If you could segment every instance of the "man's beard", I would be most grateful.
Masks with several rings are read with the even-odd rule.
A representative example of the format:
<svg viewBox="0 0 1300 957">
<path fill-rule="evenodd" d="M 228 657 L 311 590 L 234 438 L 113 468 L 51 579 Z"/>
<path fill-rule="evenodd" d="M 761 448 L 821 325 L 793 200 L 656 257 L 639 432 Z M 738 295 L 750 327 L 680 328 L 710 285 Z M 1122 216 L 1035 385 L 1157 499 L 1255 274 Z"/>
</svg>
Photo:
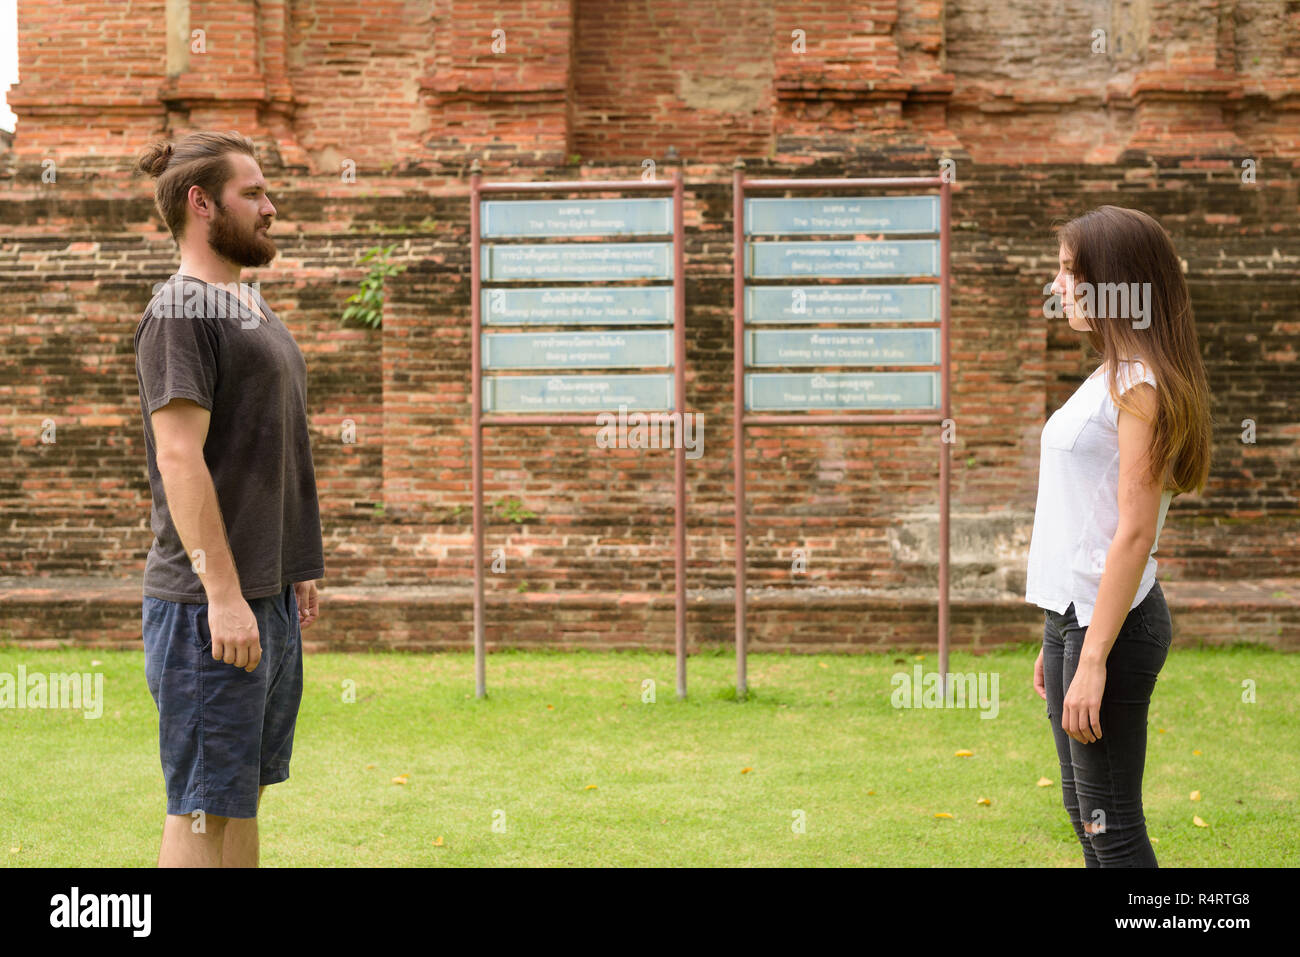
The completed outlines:
<svg viewBox="0 0 1300 957">
<path fill-rule="evenodd" d="M 243 267 L 258 267 L 268 264 L 277 255 L 277 248 L 269 236 L 254 231 L 246 233 L 241 231 L 235 218 L 226 211 L 226 207 L 217 204 L 218 213 L 211 222 L 208 234 L 209 245 L 218 255 Z"/>
</svg>

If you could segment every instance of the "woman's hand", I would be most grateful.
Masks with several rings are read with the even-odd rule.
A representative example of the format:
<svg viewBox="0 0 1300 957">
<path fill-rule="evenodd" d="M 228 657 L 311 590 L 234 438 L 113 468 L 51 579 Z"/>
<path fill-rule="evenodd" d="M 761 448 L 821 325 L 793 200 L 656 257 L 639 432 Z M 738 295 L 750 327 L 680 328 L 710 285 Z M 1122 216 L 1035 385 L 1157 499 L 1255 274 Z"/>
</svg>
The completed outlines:
<svg viewBox="0 0 1300 957">
<path fill-rule="evenodd" d="M 1043 652 L 1041 648 L 1034 666 L 1033 686 L 1040 698 L 1046 700 L 1045 682 L 1043 668 Z"/>
<path fill-rule="evenodd" d="M 1081 657 L 1065 697 L 1063 706 L 1062 727 L 1066 734 L 1081 743 L 1092 743 L 1101 738 L 1102 730 L 1100 726 L 1099 713 L 1106 680 L 1106 669 L 1104 660 Z"/>
</svg>

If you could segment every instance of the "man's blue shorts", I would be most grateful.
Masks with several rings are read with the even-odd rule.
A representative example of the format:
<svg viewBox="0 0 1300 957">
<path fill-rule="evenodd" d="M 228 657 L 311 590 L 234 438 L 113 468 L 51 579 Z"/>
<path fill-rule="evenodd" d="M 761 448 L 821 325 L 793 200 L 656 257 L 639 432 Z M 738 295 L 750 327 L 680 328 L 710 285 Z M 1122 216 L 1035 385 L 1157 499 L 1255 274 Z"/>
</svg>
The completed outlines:
<svg viewBox="0 0 1300 957">
<path fill-rule="evenodd" d="M 207 603 L 179 603 L 143 595 L 142 622 L 147 682 L 159 711 L 160 752 L 167 793 L 167 815 L 184 815 L 200 809 L 207 814 L 237 818 L 256 818 L 259 787 L 287 780 L 295 728 L 303 687 L 301 636 L 295 592 L 291 583 L 281 594 L 247 601 L 259 626 L 262 657 L 253 673 L 212 658 Z"/>
</svg>

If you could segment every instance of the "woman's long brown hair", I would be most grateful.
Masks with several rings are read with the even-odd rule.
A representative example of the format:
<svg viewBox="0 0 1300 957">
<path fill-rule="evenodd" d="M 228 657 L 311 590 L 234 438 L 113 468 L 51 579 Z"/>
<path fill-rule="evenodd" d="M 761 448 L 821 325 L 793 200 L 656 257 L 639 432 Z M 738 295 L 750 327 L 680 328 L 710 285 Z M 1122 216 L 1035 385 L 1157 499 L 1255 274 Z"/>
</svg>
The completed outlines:
<svg viewBox="0 0 1300 957">
<path fill-rule="evenodd" d="M 1120 360 L 1140 358 L 1155 375 L 1158 403 L 1150 460 L 1151 478 L 1177 493 L 1202 490 L 1208 478 L 1211 450 L 1211 423 L 1208 382 L 1200 352 L 1187 285 L 1171 239 L 1157 220 L 1137 210 L 1104 204 L 1055 229 L 1059 240 L 1073 264 L 1074 283 L 1088 282 L 1094 290 L 1105 289 L 1104 284 L 1122 284 L 1127 290 L 1150 283 L 1146 300 L 1148 326 L 1134 329 L 1136 312 L 1130 306 L 1129 315 L 1106 316 L 1107 309 L 1089 310 L 1087 339 L 1105 362 L 1107 389 L 1119 409 L 1142 417 L 1129 397 L 1117 393 L 1116 380 Z M 1097 302 L 1107 298 L 1096 292 Z"/>
</svg>

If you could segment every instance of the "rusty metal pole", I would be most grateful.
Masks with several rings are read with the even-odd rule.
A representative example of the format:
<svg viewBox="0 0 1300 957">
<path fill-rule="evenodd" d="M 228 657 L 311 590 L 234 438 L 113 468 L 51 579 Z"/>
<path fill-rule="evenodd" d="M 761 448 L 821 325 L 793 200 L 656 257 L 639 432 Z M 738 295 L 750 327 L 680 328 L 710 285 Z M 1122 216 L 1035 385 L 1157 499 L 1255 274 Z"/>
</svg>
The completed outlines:
<svg viewBox="0 0 1300 957">
<path fill-rule="evenodd" d="M 949 547 L 951 444 L 944 438 L 951 421 L 950 358 L 950 281 L 951 277 L 950 220 L 951 184 L 945 179 L 941 184 L 940 200 L 941 218 L 940 255 L 941 265 L 941 403 L 943 420 L 940 425 L 940 503 L 939 526 L 939 665 L 941 690 L 946 696 L 949 648 Z"/>
<path fill-rule="evenodd" d="M 685 289 L 684 266 L 684 192 L 682 159 L 674 172 L 673 187 L 674 276 L 674 407 L 677 414 L 677 440 L 674 454 L 675 502 L 675 638 L 677 695 L 682 701 L 687 697 L 686 646 L 686 480 L 686 451 L 683 439 L 686 412 L 685 391 Z"/>
<path fill-rule="evenodd" d="M 484 538 L 482 508 L 483 482 L 483 434 L 481 408 L 481 313 L 480 190 L 481 170 L 477 157 L 471 167 L 471 209 L 470 213 L 471 235 L 471 340 L 472 378 L 471 389 L 472 459 L 474 598 L 474 638 L 476 698 L 486 698 L 485 665 L 485 644 L 483 560 Z"/>
<path fill-rule="evenodd" d="M 744 700 L 747 694 L 746 596 L 746 518 L 744 452 L 745 425 L 744 420 L 744 300 L 745 278 L 744 217 L 744 161 L 738 157 L 733 164 L 733 383 L 734 407 L 733 425 L 734 463 L 735 596 L 737 700 Z"/>
</svg>

